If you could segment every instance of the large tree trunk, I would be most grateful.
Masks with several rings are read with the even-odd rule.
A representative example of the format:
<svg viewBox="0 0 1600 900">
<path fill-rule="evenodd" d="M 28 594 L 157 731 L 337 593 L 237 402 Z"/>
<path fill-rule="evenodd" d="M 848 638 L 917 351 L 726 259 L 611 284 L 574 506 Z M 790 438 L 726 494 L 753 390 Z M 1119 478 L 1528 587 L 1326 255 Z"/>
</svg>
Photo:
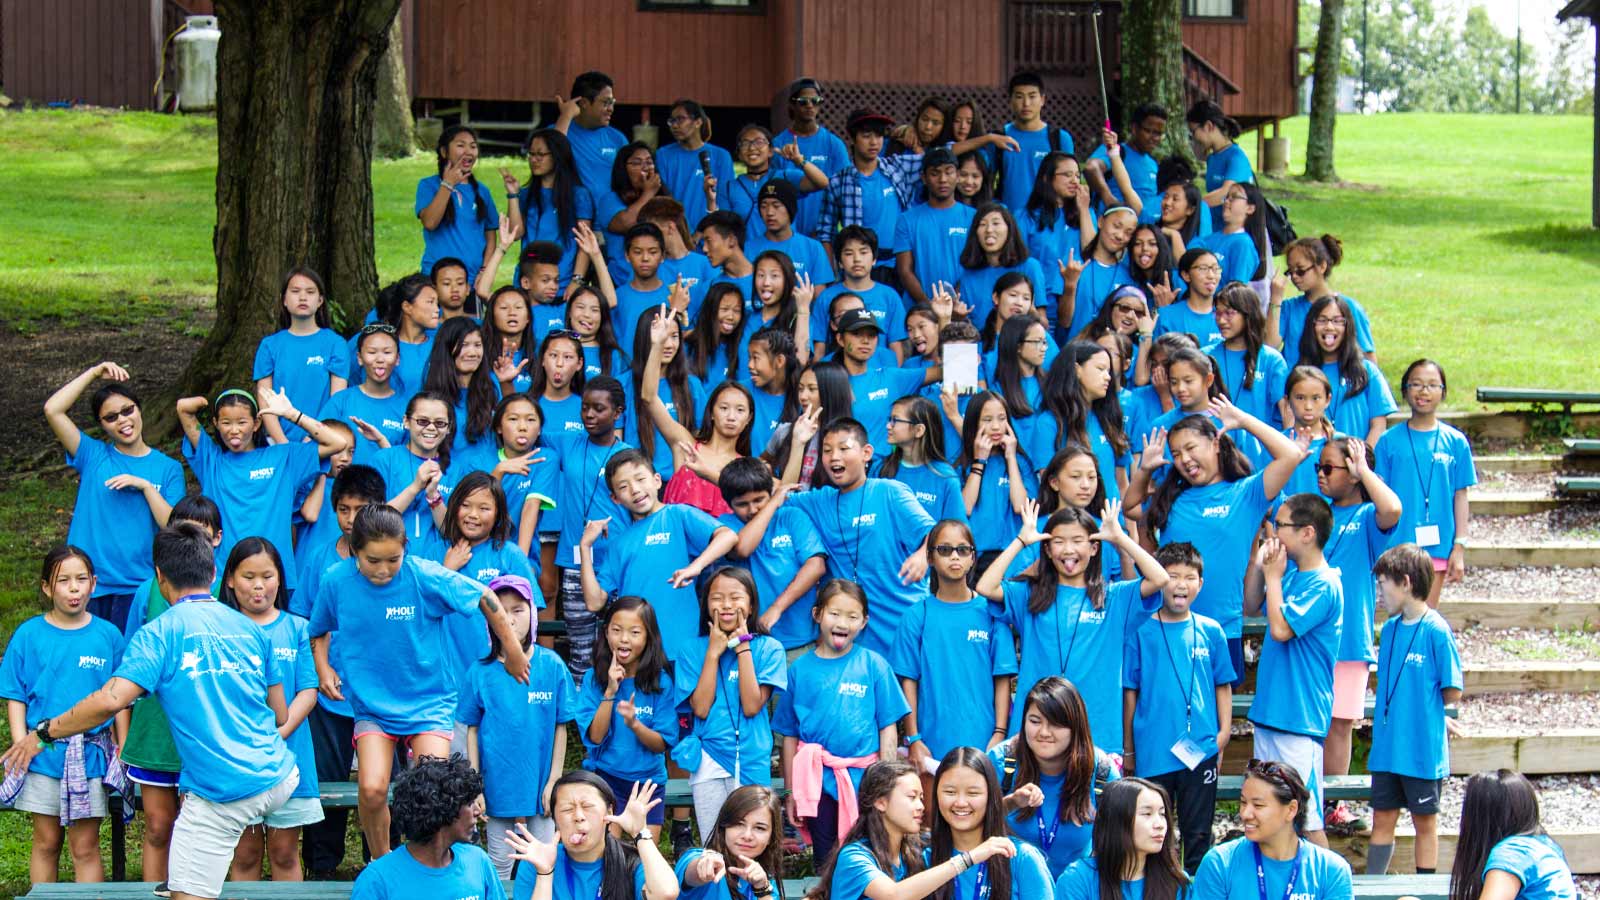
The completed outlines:
<svg viewBox="0 0 1600 900">
<path fill-rule="evenodd" d="M 1321 0 L 1321 6 L 1313 66 L 1313 80 L 1305 172 L 1305 177 L 1319 181 L 1337 181 L 1334 166 L 1334 138 L 1342 48 L 1342 17 L 1344 0 Z"/>
<path fill-rule="evenodd" d="M 1183 0 L 1126 0 L 1122 15 L 1122 95 L 1125 111 L 1129 112 L 1140 103 L 1155 102 L 1165 107 L 1170 115 L 1164 144 L 1166 152 L 1193 159 L 1182 122 L 1186 106 L 1186 95 L 1182 51 L 1183 46 L 1181 29 Z M 1126 123 L 1117 123 L 1118 128 L 1124 128 Z"/>
<path fill-rule="evenodd" d="M 218 160 L 214 246 L 218 273 L 215 326 L 165 400 L 249 385 L 256 343 L 276 328 L 282 277 L 290 267 L 306 265 L 322 275 L 335 325 L 358 323 L 377 293 L 371 176 L 372 113 L 378 68 L 401 0 L 216 0 L 222 34 L 218 60 Z M 169 402 L 162 402 L 153 424 L 155 436 L 168 435 L 176 421 Z"/>
<path fill-rule="evenodd" d="M 389 159 L 405 157 L 417 149 L 404 55 L 404 46 L 400 17 L 396 16 L 389 30 L 388 47 L 382 58 L 379 69 L 376 90 L 376 105 L 374 113 L 374 156 Z"/>
</svg>

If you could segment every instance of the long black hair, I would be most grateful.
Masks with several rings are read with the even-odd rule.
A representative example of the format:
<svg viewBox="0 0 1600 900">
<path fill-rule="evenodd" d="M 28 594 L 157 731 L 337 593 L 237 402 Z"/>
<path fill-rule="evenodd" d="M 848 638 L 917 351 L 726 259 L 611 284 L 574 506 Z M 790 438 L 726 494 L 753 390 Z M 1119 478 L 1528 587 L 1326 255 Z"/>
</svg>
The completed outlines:
<svg viewBox="0 0 1600 900">
<path fill-rule="evenodd" d="M 939 409 L 927 398 L 917 395 L 899 398 L 891 405 L 891 413 L 900 415 L 911 421 L 913 426 L 922 426 L 925 432 L 919 440 L 925 465 L 946 462 L 944 441 L 945 433 Z M 893 478 L 898 474 L 904 455 L 902 448 L 896 445 L 879 465 L 878 478 Z"/>
<path fill-rule="evenodd" d="M 611 190 L 626 203 L 633 203 L 642 193 L 633 187 L 627 171 L 627 164 L 630 158 L 638 152 L 643 151 L 648 157 L 652 165 L 659 173 L 654 150 L 647 144 L 640 141 L 632 141 L 617 151 L 613 162 L 610 180 Z M 656 196 L 671 196 L 670 187 L 663 181 Z"/>
<path fill-rule="evenodd" d="M 959 255 L 960 265 L 967 270 L 981 270 L 989 267 L 986 255 L 978 239 L 979 225 L 984 217 L 992 213 L 1000 215 L 1007 229 L 1007 236 L 998 253 L 998 266 L 1009 267 L 1020 265 L 1030 257 L 1016 221 L 1010 210 L 1001 203 L 991 201 L 980 206 L 976 209 L 969 229 L 967 239 Z"/>
<path fill-rule="evenodd" d="M 279 552 L 271 542 L 259 536 L 249 536 L 235 544 L 230 552 L 223 570 L 218 599 L 226 605 L 236 610 L 242 609 L 230 581 L 233 574 L 246 558 L 259 554 L 266 554 L 277 570 L 278 586 L 273 606 L 280 610 L 288 610 L 288 591 L 283 560 Z"/>
<path fill-rule="evenodd" d="M 906 877 L 924 870 L 920 833 L 906 833 L 901 840 L 898 858 L 889 856 L 889 840 L 884 813 L 875 808 L 877 802 L 890 796 L 901 777 L 918 775 L 917 769 L 905 760 L 897 757 L 872 763 L 864 773 L 857 794 L 860 815 L 848 832 L 839 839 L 837 846 L 842 848 L 856 842 L 864 843 L 881 870 L 892 873 L 897 865 L 903 865 Z M 807 895 L 807 900 L 830 900 L 833 874 L 839 854 L 834 852 L 818 870 L 816 884 Z"/>
<path fill-rule="evenodd" d="M 1349 304 L 1338 293 L 1331 293 L 1312 303 L 1306 315 L 1306 325 L 1300 337 L 1299 359 L 1320 368 L 1323 363 L 1324 353 L 1317 339 L 1314 323 L 1320 314 L 1332 307 L 1344 318 L 1344 333 L 1334 353 L 1340 377 L 1346 384 L 1346 397 L 1357 395 L 1365 390 L 1369 380 L 1357 337 L 1355 319 Z"/>
<path fill-rule="evenodd" d="M 1545 833 L 1541 824 L 1537 794 L 1528 779 L 1516 771 L 1502 768 L 1496 771 L 1477 773 L 1467 780 L 1462 804 L 1460 830 L 1450 880 L 1450 900 L 1477 900 L 1481 894 L 1484 868 L 1493 847 L 1505 838 L 1521 835 L 1541 835 Z"/>
<path fill-rule="evenodd" d="M 1047 554 L 1041 547 L 1040 560 L 1030 573 L 1021 577 L 1028 586 L 1028 612 L 1033 615 L 1038 615 L 1050 609 L 1056 601 L 1061 578 L 1053 562 L 1046 559 Z M 1090 537 L 1099 531 L 1100 525 L 1087 510 L 1068 505 L 1061 507 L 1052 512 L 1041 530 L 1048 540 L 1055 528 L 1075 525 L 1081 526 Z M 1101 547 L 1086 563 L 1084 573 L 1084 593 L 1096 610 L 1103 608 L 1106 596 L 1103 569 L 1103 557 L 1108 548 Z"/>
<path fill-rule="evenodd" d="M 1036 411 L 1029 401 L 1023 385 L 1020 356 L 1023 342 L 1031 330 L 1036 326 L 1047 336 L 1048 330 L 1043 322 L 1031 315 L 1018 315 L 1006 320 L 1000 329 L 996 345 L 997 354 L 994 380 L 1010 418 L 1019 419 L 1033 415 Z M 1044 380 L 1037 369 L 1033 377 L 1042 387 Z"/>
<path fill-rule="evenodd" d="M 1167 435 L 1169 444 L 1179 434 L 1185 431 L 1193 431 L 1217 443 L 1217 465 L 1222 480 L 1231 482 L 1250 476 L 1253 471 L 1252 465 L 1227 434 L 1220 432 L 1208 415 L 1190 414 L 1183 417 L 1170 428 Z M 1165 526 L 1172 508 L 1177 499 L 1192 486 L 1176 466 L 1169 466 L 1164 479 L 1152 496 L 1146 515 L 1146 521 L 1152 532 L 1158 534 Z"/>
<path fill-rule="evenodd" d="M 644 407 L 645 391 L 656 392 L 659 385 L 643 385 L 644 370 L 652 347 L 651 329 L 660 313 L 660 307 L 650 306 L 640 313 L 634 330 L 633 353 L 630 378 L 640 408 L 636 410 L 638 446 L 649 458 L 654 458 L 657 428 Z M 689 386 L 689 370 L 685 342 L 681 340 L 678 352 L 669 360 L 660 365 L 660 377 L 667 383 L 678 422 L 687 430 L 694 432 L 697 411 Z M 677 319 L 673 317 L 673 325 L 677 326 Z"/>
<path fill-rule="evenodd" d="M 996 301 L 982 327 L 981 336 L 984 351 L 994 350 L 999 332 L 1007 320 L 1003 319 L 998 301 Z M 991 289 L 991 296 L 996 299 L 1014 287 L 1027 286 L 1030 297 L 1033 292 L 1032 284 L 1025 273 L 1020 271 L 1011 271 L 1003 274 L 995 281 Z M 1038 298 L 1034 298 L 1034 302 L 1038 303 Z"/>
<path fill-rule="evenodd" d="M 1154 782 L 1133 775 L 1105 785 L 1098 803 L 1098 812 L 1091 837 L 1092 855 L 1098 867 L 1099 900 L 1123 900 L 1122 880 L 1136 852 L 1132 832 L 1141 793 L 1151 791 L 1159 797 L 1167 827 L 1160 850 L 1147 856 L 1144 867 L 1144 897 L 1150 900 L 1175 900 L 1191 882 L 1179 860 L 1181 832 L 1177 825 L 1171 800 L 1166 790 Z"/>
<path fill-rule="evenodd" d="M 639 652 L 634 678 L 635 687 L 645 694 L 658 694 L 670 686 L 673 673 L 673 663 L 666 655 L 654 607 L 643 597 L 629 595 L 618 598 L 607 605 L 600 618 L 592 659 L 592 667 L 598 678 L 604 678 L 601 674 L 609 671 L 613 657 L 606 635 L 611 620 L 620 612 L 632 612 L 639 617 L 646 633 L 646 646 Z"/>
<path fill-rule="evenodd" d="M 1147 298 L 1151 299 L 1150 288 L 1154 285 L 1165 283 L 1169 287 L 1175 263 L 1171 243 L 1157 223 L 1140 223 L 1135 229 L 1129 243 L 1130 252 L 1127 260 L 1130 280 L 1144 291 Z M 1148 269 L 1140 267 L 1134 259 L 1131 250 L 1132 246 L 1139 238 L 1141 232 L 1149 232 L 1157 248 L 1156 257 Z"/>
<path fill-rule="evenodd" d="M 1258 185 L 1252 181 L 1240 184 L 1253 211 L 1249 213 L 1244 224 L 1245 233 L 1249 235 L 1258 253 L 1259 263 L 1250 278 L 1254 281 L 1264 280 L 1273 253 L 1266 227 L 1267 215 L 1267 203 Z"/>
<path fill-rule="evenodd" d="M 600 900 L 635 900 L 635 870 L 641 864 L 636 849 L 611 835 L 609 828 L 601 828 L 603 844 L 601 874 Z M 565 789 L 589 788 L 597 792 L 602 800 L 602 808 L 609 811 L 616 808 L 616 796 L 609 785 L 599 774 L 580 768 L 566 773 L 557 780 L 551 789 L 552 807 L 556 802 L 555 798 Z"/>
<path fill-rule="evenodd" d="M 1087 417 L 1092 414 L 1096 419 L 1104 435 L 1117 455 L 1127 452 L 1130 444 L 1122 426 L 1122 412 L 1116 388 L 1116 366 L 1112 365 L 1112 381 L 1103 397 L 1092 402 L 1088 399 L 1077 372 L 1077 367 L 1098 354 L 1110 354 L 1105 348 L 1094 342 L 1075 340 L 1063 348 L 1051 365 L 1044 381 L 1041 401 L 1045 411 L 1054 416 L 1058 429 L 1058 441 L 1072 440 L 1087 446 L 1091 445 L 1087 428 Z"/>
<path fill-rule="evenodd" d="M 774 361 L 779 357 L 783 358 L 783 402 L 779 417 L 779 422 L 792 422 L 798 414 L 797 385 L 799 366 L 797 358 L 797 349 L 792 334 L 781 329 L 768 327 L 756 332 L 751 338 L 749 347 L 760 345 Z M 732 337 L 737 342 L 737 333 Z M 735 355 L 730 353 L 730 360 Z"/>
<path fill-rule="evenodd" d="M 1244 343 L 1243 354 L 1243 376 L 1240 390 L 1249 390 L 1255 383 L 1257 362 L 1264 343 L 1265 321 L 1256 293 L 1247 285 L 1240 282 L 1232 282 L 1218 291 L 1214 299 L 1214 305 L 1225 306 L 1240 316 L 1244 326 L 1240 336 Z M 1223 388 L 1225 392 L 1230 389 L 1224 383 Z M 1218 348 L 1219 355 L 1226 348 Z"/>
<path fill-rule="evenodd" d="M 741 458 L 752 454 L 751 435 L 755 419 L 755 404 L 752 392 L 740 382 L 732 381 L 725 381 L 710 390 L 707 395 L 699 426 L 694 432 L 695 441 L 705 445 L 712 440 L 716 427 L 713 413 L 720 398 L 725 393 L 731 392 L 743 397 L 750 416 L 735 439 L 735 454 Z"/>
<path fill-rule="evenodd" d="M 450 395 L 441 394 L 430 390 L 423 390 L 412 396 L 407 404 L 405 414 L 408 419 L 413 415 L 419 403 L 429 401 L 440 403 L 444 407 L 449 425 L 449 430 L 436 450 L 438 463 L 442 471 L 448 471 L 454 435 L 459 424 L 456 420 L 455 409 Z"/>
<path fill-rule="evenodd" d="M 606 299 L 594 288 L 586 284 L 574 290 L 568 301 L 564 321 L 565 326 L 569 331 L 573 330 L 572 317 L 572 304 L 580 297 L 586 294 L 593 297 L 598 307 L 599 322 L 594 335 L 599 359 L 599 365 L 602 375 L 615 375 L 611 370 L 613 358 L 623 356 L 623 351 L 617 338 L 612 319 L 611 309 Z"/>
<path fill-rule="evenodd" d="M 734 378 L 737 372 L 741 342 L 749 315 L 744 306 L 744 298 L 738 286 L 728 282 L 719 282 L 709 287 L 696 315 L 693 332 L 685 342 L 688 352 L 690 369 L 696 377 L 708 381 Z M 738 300 L 740 308 L 740 323 L 729 334 L 722 334 L 717 323 L 721 302 L 730 294 Z M 710 371 L 720 347 L 726 360 L 726 369 L 721 373 Z"/>
<path fill-rule="evenodd" d="M 1066 224 L 1073 229 L 1081 228 L 1078 218 L 1078 209 L 1075 203 L 1067 202 L 1057 196 L 1054 186 L 1055 171 L 1059 164 L 1068 160 L 1077 161 L 1071 154 L 1061 151 L 1052 151 L 1045 156 L 1039 165 L 1028 197 L 1026 201 L 1024 214 L 1033 220 L 1039 231 L 1047 231 L 1053 228 L 1058 215 L 1064 217 Z"/>
<path fill-rule="evenodd" d="M 530 370 L 537 366 L 537 345 L 533 320 L 532 302 L 525 291 L 514 285 L 505 285 L 494 291 L 485 305 L 482 326 L 485 365 L 492 367 L 503 352 L 508 350 L 521 353 Z M 511 297 L 522 302 L 526 316 L 526 323 L 513 344 L 509 344 L 494 322 L 494 308 L 502 297 Z"/>
<path fill-rule="evenodd" d="M 557 214 L 560 240 L 566 245 L 574 242 L 571 233 L 577 222 L 577 191 L 582 185 L 570 143 L 566 135 L 554 128 L 542 128 L 531 133 L 523 145 L 524 158 L 530 153 L 535 141 L 542 141 L 551 155 L 553 182 L 551 189 L 551 202 Z M 525 206 L 535 214 L 529 218 L 543 217 L 544 199 L 539 177 L 533 175 L 530 163 L 530 177 L 527 186 L 528 199 Z"/>
<path fill-rule="evenodd" d="M 1086 706 L 1079 691 L 1072 682 L 1061 676 L 1050 676 L 1039 681 L 1029 691 L 1023 703 L 1023 730 L 1001 745 L 1008 757 L 1015 760 L 1015 776 L 1007 776 L 1001 790 L 1010 792 L 1019 784 L 1038 784 L 1043 775 L 1040 762 L 1026 739 L 1026 718 L 1030 709 L 1034 709 L 1051 725 L 1069 729 L 1070 743 L 1057 814 L 1060 822 L 1091 823 L 1095 817 L 1094 796 L 1098 755 L 1093 743 Z"/>
<path fill-rule="evenodd" d="M 447 545 L 453 545 L 465 539 L 458 520 L 460 508 L 471 494 L 480 490 L 489 491 L 495 510 L 494 519 L 490 527 L 487 539 L 493 549 L 500 549 L 510 537 L 510 519 L 506 498 L 498 479 L 485 471 L 474 471 L 469 473 L 452 489 L 443 525 L 438 529 Z"/>
<path fill-rule="evenodd" d="M 955 747 L 944 756 L 933 776 L 934 798 L 932 802 L 937 803 L 940 782 L 947 773 L 959 767 L 978 773 L 985 781 L 986 793 L 981 831 L 982 839 L 1009 835 L 998 774 L 987 754 L 973 747 Z M 935 813 L 932 822 L 929 857 L 936 865 L 956 855 L 953 830 L 942 814 Z M 1012 873 L 1009 859 L 997 854 L 986 862 L 986 875 L 991 898 L 1010 898 L 1012 894 Z M 956 900 L 955 887 L 956 881 L 952 880 L 942 885 L 931 895 L 934 900 Z"/>
<path fill-rule="evenodd" d="M 705 845 L 706 851 L 717 853 L 727 859 L 735 859 L 735 853 L 729 848 L 726 838 L 726 831 L 742 822 L 745 817 L 755 810 L 765 809 L 770 817 L 771 825 L 767 846 L 754 860 L 767 875 L 778 900 L 784 900 L 783 885 L 782 811 L 779 795 L 766 785 L 748 784 L 735 789 L 723 802 Z M 740 878 L 730 871 L 724 879 L 728 900 L 740 900 L 744 896 L 739 887 Z"/>
<path fill-rule="evenodd" d="M 568 387 L 572 394 L 581 396 L 587 377 L 587 369 L 581 340 L 569 331 L 551 331 L 545 337 L 539 346 L 538 352 L 530 366 L 532 382 L 527 393 L 536 399 L 541 399 L 548 386 L 548 378 L 543 367 L 544 356 L 549 352 L 552 344 L 558 341 L 568 341 L 574 346 L 578 361 L 578 366 Z"/>
<path fill-rule="evenodd" d="M 1098 470 L 1098 462 L 1092 450 L 1086 445 L 1070 440 L 1063 444 L 1040 470 L 1039 504 L 1041 509 L 1048 515 L 1064 507 L 1062 493 L 1050 483 L 1058 472 L 1073 458 L 1085 457 L 1089 460 L 1096 474 L 1096 491 L 1085 510 L 1103 510 L 1106 497 L 1106 485 Z M 1108 552 L 1110 548 L 1103 548 L 1103 552 Z"/>
<path fill-rule="evenodd" d="M 444 129 L 441 133 L 436 145 L 436 160 L 437 174 L 442 174 L 447 164 L 448 150 L 450 144 L 457 135 L 464 133 L 470 135 L 476 142 L 478 138 L 477 131 L 467 124 L 456 124 Z M 493 229 L 494 223 L 488 223 L 488 210 L 493 203 L 486 190 L 480 186 L 474 174 L 469 171 L 467 181 L 473 193 L 477 222 L 487 230 Z M 439 227 L 443 229 L 454 223 L 455 201 L 453 190 L 450 201 L 446 206 Z"/>
<path fill-rule="evenodd" d="M 288 270 L 283 277 L 278 296 L 279 304 L 278 326 L 280 330 L 290 328 L 292 318 L 283 302 L 292 279 L 296 277 L 304 277 L 314 285 L 321 301 L 314 314 L 315 324 L 321 328 L 331 328 L 331 321 L 328 309 L 328 300 L 323 280 L 318 273 L 309 267 L 298 266 Z"/>
<path fill-rule="evenodd" d="M 423 384 L 426 391 L 453 398 L 460 392 L 456 359 L 466 338 L 477 333 L 482 341 L 480 326 L 470 318 L 463 316 L 446 320 L 436 333 Z M 455 424 L 457 428 L 463 428 L 468 443 L 477 443 L 488 432 L 498 398 L 486 346 L 477 369 L 469 376 L 466 392 L 467 422 Z"/>
<path fill-rule="evenodd" d="M 990 404 L 999 404 L 1001 410 L 1007 413 L 1008 427 L 1010 427 L 1010 414 L 1003 396 L 992 390 L 982 390 L 970 396 L 967 408 L 963 416 L 963 426 L 961 432 L 961 444 L 955 467 L 963 472 L 967 472 L 978 461 L 976 457 L 976 446 L 982 424 L 981 420 L 985 410 Z"/>
<path fill-rule="evenodd" d="M 788 255 L 781 251 L 769 249 L 762 252 L 752 262 L 752 276 L 763 262 L 770 262 L 779 267 L 782 280 L 782 285 L 777 301 L 777 313 L 762 327 L 774 327 L 791 331 L 795 328 L 798 312 L 794 293 L 797 282 L 797 275 L 792 261 Z M 752 297 L 751 302 L 759 311 L 760 297 Z"/>
</svg>

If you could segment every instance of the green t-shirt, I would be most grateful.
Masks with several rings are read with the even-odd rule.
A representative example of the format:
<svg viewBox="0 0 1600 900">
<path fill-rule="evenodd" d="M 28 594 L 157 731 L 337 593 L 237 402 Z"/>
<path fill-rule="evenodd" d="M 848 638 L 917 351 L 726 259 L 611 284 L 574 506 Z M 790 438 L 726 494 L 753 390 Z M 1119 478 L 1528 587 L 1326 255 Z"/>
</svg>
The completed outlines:
<svg viewBox="0 0 1600 900">
<path fill-rule="evenodd" d="M 180 758 L 172 736 L 167 716 L 159 698 L 147 693 L 133 704 L 129 731 L 120 756 L 124 763 L 148 770 L 175 773 L 181 770 Z M 154 579 L 149 584 L 146 600 L 145 622 L 148 623 L 171 606 L 162 595 Z"/>
</svg>

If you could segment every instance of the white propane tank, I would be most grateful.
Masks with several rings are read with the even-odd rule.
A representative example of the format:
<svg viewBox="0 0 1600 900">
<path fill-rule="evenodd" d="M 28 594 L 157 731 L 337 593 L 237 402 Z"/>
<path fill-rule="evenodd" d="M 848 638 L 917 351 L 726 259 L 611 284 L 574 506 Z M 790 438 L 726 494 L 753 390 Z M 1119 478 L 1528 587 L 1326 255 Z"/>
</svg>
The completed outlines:
<svg viewBox="0 0 1600 900">
<path fill-rule="evenodd" d="M 186 112 L 212 110 L 216 106 L 218 46 L 221 34 L 216 16 L 188 16 L 186 22 L 187 27 L 173 39 L 178 84 L 177 89 L 179 108 Z"/>
</svg>

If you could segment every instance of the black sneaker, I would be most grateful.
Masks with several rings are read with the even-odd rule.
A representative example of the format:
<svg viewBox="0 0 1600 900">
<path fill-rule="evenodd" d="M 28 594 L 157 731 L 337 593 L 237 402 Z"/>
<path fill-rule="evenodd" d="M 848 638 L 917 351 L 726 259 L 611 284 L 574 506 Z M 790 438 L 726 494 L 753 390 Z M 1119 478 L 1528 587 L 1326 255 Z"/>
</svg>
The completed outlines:
<svg viewBox="0 0 1600 900">
<path fill-rule="evenodd" d="M 682 857 L 685 853 L 694 848 L 694 838 L 691 823 L 687 820 L 673 820 L 670 831 L 671 841 L 675 860 Z"/>
<path fill-rule="evenodd" d="M 154 887 L 153 894 L 158 897 L 166 898 L 170 898 L 172 894 L 167 881 L 163 881 Z"/>
</svg>

